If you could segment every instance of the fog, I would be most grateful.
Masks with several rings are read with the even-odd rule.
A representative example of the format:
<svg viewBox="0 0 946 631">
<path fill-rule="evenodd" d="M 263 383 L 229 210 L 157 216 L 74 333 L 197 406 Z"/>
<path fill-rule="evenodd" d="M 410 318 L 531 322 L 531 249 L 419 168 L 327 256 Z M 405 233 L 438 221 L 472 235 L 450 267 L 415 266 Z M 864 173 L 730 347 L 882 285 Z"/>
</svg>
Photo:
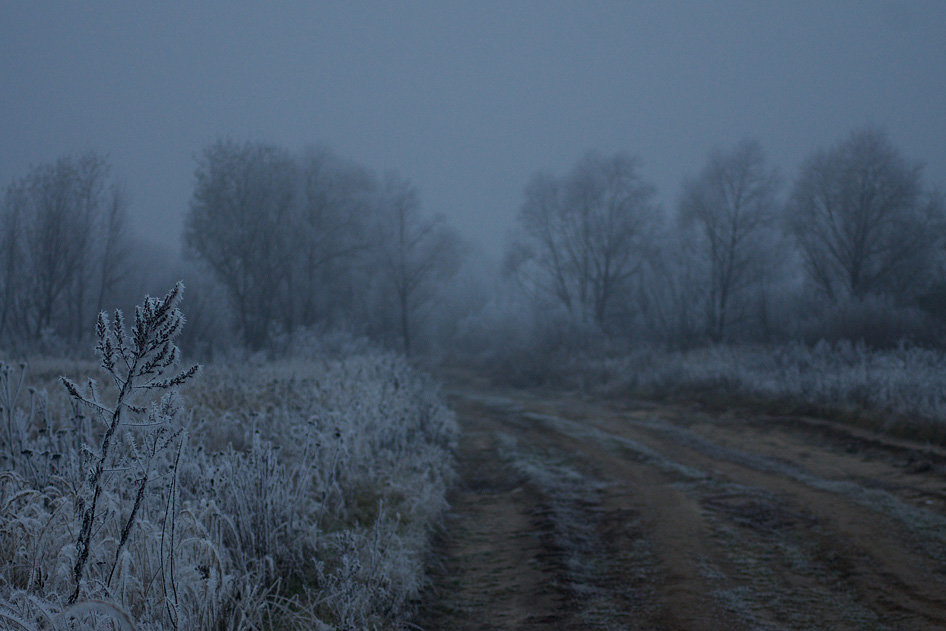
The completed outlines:
<svg viewBox="0 0 946 631">
<path fill-rule="evenodd" d="M 862 341 L 872 345 L 937 344 L 946 325 L 946 121 L 946 8 L 935 2 L 660 4 L 605 3 L 347 4 L 265 7 L 248 4 L 132 6 L 119 2 L 49 7 L 7 4 L 0 11 L 0 181 L 3 187 L 0 345 L 55 354 L 85 344 L 95 312 L 114 306 L 131 307 L 143 293 L 163 292 L 181 278 L 190 286 L 188 344 L 196 354 L 232 347 L 272 350 L 300 332 L 341 328 L 401 350 L 469 354 L 543 348 L 565 341 L 585 351 L 654 342 L 687 347 L 712 342 Z"/>
<path fill-rule="evenodd" d="M 589 149 L 637 155 L 662 207 L 675 207 L 683 177 L 697 173 L 710 149 L 754 137 L 787 180 L 806 154 L 865 124 L 883 127 L 907 157 L 925 163 L 929 182 L 946 182 L 946 6 L 939 2 L 798 2 L 703 3 L 543 2 L 407 3 L 307 3 L 277 6 L 248 3 L 3 3 L 0 12 L 0 181 L 6 182 L 62 155 L 91 150 L 106 154 L 127 191 L 135 230 L 177 248 L 193 187 L 196 157 L 206 145 L 221 138 L 270 142 L 295 150 L 318 143 L 379 172 L 394 170 L 416 183 L 424 210 L 445 214 L 462 236 L 481 246 L 486 256 L 500 258 L 529 176 L 538 170 L 565 171 Z"/>
<path fill-rule="evenodd" d="M 946 628 L 946 24 L 946 1 L 690 1 L 664 2 L 0 2 L 0 628 L 38 629 L 674 629 Z"/>
</svg>

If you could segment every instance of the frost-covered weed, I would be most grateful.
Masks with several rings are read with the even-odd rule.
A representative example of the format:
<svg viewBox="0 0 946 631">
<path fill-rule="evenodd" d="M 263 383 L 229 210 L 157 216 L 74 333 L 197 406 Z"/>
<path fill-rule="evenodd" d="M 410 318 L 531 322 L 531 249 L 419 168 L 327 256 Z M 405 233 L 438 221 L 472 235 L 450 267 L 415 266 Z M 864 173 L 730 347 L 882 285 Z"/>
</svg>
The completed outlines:
<svg viewBox="0 0 946 631">
<path fill-rule="evenodd" d="M 197 373 L 197 366 L 178 372 L 179 351 L 174 342 L 184 323 L 183 315 L 177 307 L 183 287 L 179 282 L 164 298 L 147 298 L 136 310 L 134 324 L 130 331 L 126 331 L 122 311 L 116 310 L 112 320 L 102 311 L 96 326 L 96 350 L 101 359 L 101 365 L 116 393 L 113 398 L 103 398 L 94 379 L 89 379 L 84 390 L 68 378 L 62 376 L 62 382 L 74 403 L 88 409 L 101 426 L 102 436 L 96 447 L 83 446 L 83 470 L 87 475 L 87 483 L 77 502 L 81 520 L 76 542 L 76 556 L 73 574 L 75 587 L 67 602 L 73 605 L 83 591 L 83 584 L 93 547 L 103 547 L 92 538 L 112 521 L 120 521 L 120 536 L 115 542 L 114 557 L 109 565 L 107 578 L 89 590 L 94 594 L 100 591 L 110 596 L 114 574 L 127 559 L 126 543 L 156 476 L 165 476 L 175 469 L 167 455 L 175 442 L 181 449 L 183 429 L 178 419 L 180 408 L 174 396 L 175 388 L 182 385 Z M 134 487 L 133 500 L 122 517 L 120 505 L 110 520 L 108 514 L 115 506 L 115 494 L 108 494 L 109 483 Z M 155 392 L 165 392 L 160 401 L 141 401 L 142 395 Z M 161 568 L 162 578 L 166 577 L 163 558 Z"/>
<path fill-rule="evenodd" d="M 205 367 L 202 376 L 181 393 L 175 422 L 187 437 L 153 451 L 138 427 L 112 444 L 115 455 L 104 468 L 78 609 L 69 609 L 84 514 L 89 495 L 89 449 L 100 455 L 105 428 L 96 425 L 88 406 L 75 406 L 51 388 L 48 399 L 28 390 L 20 367 L 8 369 L 1 387 L 21 388 L 4 421 L 0 466 L 0 628 L 51 629 L 109 629 L 132 621 L 136 629 L 348 629 L 395 628 L 403 624 L 422 581 L 423 559 L 430 529 L 445 506 L 456 428 L 433 383 L 395 356 L 369 351 L 354 357 Z M 134 454 L 144 455 L 150 473 L 143 498 L 137 502 L 143 471 Z M 99 393 L 106 399 L 121 389 L 105 383 Z"/>
</svg>

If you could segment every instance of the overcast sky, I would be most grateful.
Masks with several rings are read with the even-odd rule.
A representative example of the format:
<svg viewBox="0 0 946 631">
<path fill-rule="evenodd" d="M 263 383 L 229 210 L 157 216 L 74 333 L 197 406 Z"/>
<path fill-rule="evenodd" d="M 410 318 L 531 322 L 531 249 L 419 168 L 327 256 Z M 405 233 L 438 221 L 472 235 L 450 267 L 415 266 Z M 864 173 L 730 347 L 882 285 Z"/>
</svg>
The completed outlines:
<svg viewBox="0 0 946 631">
<path fill-rule="evenodd" d="M 270 141 L 294 150 L 320 143 L 377 171 L 394 170 L 418 184 L 425 210 L 444 213 L 464 235 L 497 254 L 514 219 L 526 180 L 537 170 L 564 172 L 588 149 L 638 155 L 665 208 L 675 205 L 681 178 L 698 170 L 712 146 L 730 146 L 746 136 L 758 139 L 788 184 L 799 162 L 815 148 L 831 145 L 859 125 L 881 125 L 907 157 L 925 163 L 927 182 L 946 189 L 946 1 L 895 1 L 569 2 L 230 2 L 0 2 L 0 183 L 4 186 L 34 165 L 89 148 L 107 154 L 130 195 L 136 228 L 161 242 L 176 243 L 190 197 L 196 154 L 217 138 Z"/>
</svg>

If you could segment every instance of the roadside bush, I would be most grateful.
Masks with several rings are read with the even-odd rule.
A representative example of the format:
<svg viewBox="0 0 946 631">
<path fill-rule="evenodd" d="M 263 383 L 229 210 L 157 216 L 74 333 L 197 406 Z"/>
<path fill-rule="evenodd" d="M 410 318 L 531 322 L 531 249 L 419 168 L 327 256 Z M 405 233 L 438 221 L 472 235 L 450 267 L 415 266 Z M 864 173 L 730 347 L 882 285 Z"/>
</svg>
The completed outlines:
<svg viewBox="0 0 946 631">
<path fill-rule="evenodd" d="M 932 320 L 920 310 L 896 305 L 881 297 L 868 296 L 862 299 L 852 299 L 828 306 L 813 320 L 802 326 L 801 335 L 810 345 L 822 340 L 832 343 L 845 341 L 878 349 L 893 349 L 904 343 L 931 346 L 936 342 Z"/>
</svg>

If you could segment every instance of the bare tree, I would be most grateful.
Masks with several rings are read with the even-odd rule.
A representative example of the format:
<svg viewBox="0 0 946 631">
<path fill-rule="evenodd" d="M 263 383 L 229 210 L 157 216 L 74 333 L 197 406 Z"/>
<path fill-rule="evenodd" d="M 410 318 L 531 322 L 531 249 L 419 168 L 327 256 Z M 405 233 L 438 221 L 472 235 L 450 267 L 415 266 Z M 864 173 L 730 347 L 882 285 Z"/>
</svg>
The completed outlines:
<svg viewBox="0 0 946 631">
<path fill-rule="evenodd" d="M 865 129 L 854 132 L 832 148 L 816 152 L 802 165 L 787 209 L 791 228 L 799 246 L 810 279 L 831 299 L 862 298 L 870 294 L 909 295 L 924 279 L 924 274 L 941 233 L 942 209 L 936 198 L 925 194 L 921 185 L 921 168 L 906 161 L 893 146 L 885 133 L 876 129 Z"/>
<path fill-rule="evenodd" d="M 419 198 L 416 189 L 407 181 L 390 174 L 386 179 L 381 212 L 382 245 L 381 251 L 387 282 L 396 299 L 400 333 L 405 353 L 410 354 L 413 346 L 414 320 L 418 312 L 433 299 L 439 284 L 452 277 L 459 267 L 463 249 L 459 239 L 444 223 L 442 216 L 425 217 L 420 212 Z"/>
<path fill-rule="evenodd" d="M 94 308 L 95 313 L 100 313 L 106 308 L 108 300 L 115 290 L 117 284 L 126 276 L 131 252 L 131 243 L 127 225 L 127 202 L 123 187 L 114 186 L 109 193 L 98 219 L 99 226 L 96 232 L 96 250 L 100 253 L 98 287 L 98 292 Z"/>
<path fill-rule="evenodd" d="M 2 239 L 6 247 L 3 265 L 5 303 L 0 314 L 0 327 L 5 327 L 14 317 L 19 324 L 18 337 L 35 341 L 46 331 L 52 331 L 69 341 L 76 341 L 87 335 L 87 321 L 92 310 L 102 306 L 111 289 L 122 262 L 126 235 L 123 230 L 126 204 L 109 175 L 110 169 L 106 159 L 94 153 L 59 158 L 56 162 L 35 167 L 21 179 L 10 184 L 4 197 Z"/>
<path fill-rule="evenodd" d="M 656 239 L 659 247 L 639 277 L 635 293 L 635 308 L 648 340 L 658 339 L 669 344 L 686 348 L 703 339 L 705 332 L 705 318 L 701 308 L 707 300 L 708 289 L 698 261 L 698 253 L 693 240 L 679 230 L 669 229 L 662 231 Z"/>
<path fill-rule="evenodd" d="M 370 229 L 378 187 L 375 176 L 362 166 L 343 160 L 326 149 L 308 149 L 299 160 L 299 196 L 294 216 L 293 266 L 290 271 L 290 288 L 283 311 L 286 317 L 285 326 L 289 331 L 296 326 L 311 326 L 330 317 L 330 311 L 341 308 L 349 314 L 353 308 L 350 292 L 343 291 L 354 283 L 353 274 L 370 246 L 374 245 Z"/>
<path fill-rule="evenodd" d="M 22 306 L 23 294 L 22 287 L 24 279 L 25 255 L 23 251 L 22 209 L 23 203 L 12 198 L 22 193 L 19 187 L 12 187 L 7 190 L 0 218 L 0 266 L 0 289 L 2 296 L 0 303 L 0 342 L 6 339 L 17 320 L 22 323 L 22 318 L 17 318 L 16 315 L 22 315 Z M 23 332 L 13 331 L 13 336 Z"/>
<path fill-rule="evenodd" d="M 252 143 L 217 142 L 203 153 L 196 172 L 196 185 L 185 228 L 185 244 L 189 253 L 209 268 L 225 290 L 245 346 L 258 350 L 272 342 L 271 333 L 339 323 L 385 334 L 392 326 L 387 314 L 396 312 L 398 334 L 407 353 L 413 348 L 415 324 L 441 284 L 456 271 L 462 251 L 457 238 L 439 218 L 421 215 L 416 190 L 407 182 L 391 175 L 383 186 L 372 172 L 322 149 L 310 149 L 296 157 L 274 146 Z M 394 308 L 378 309 L 382 301 L 394 301 Z"/>
<path fill-rule="evenodd" d="M 640 270 L 649 248 L 648 239 L 657 221 L 657 209 L 653 202 L 654 188 L 640 177 L 636 160 L 622 154 L 607 157 L 593 152 L 587 154 L 567 176 L 559 178 L 543 174 L 535 175 L 525 189 L 525 200 L 518 215 L 519 235 L 507 255 L 507 266 L 516 271 L 529 288 L 553 296 L 575 315 L 590 316 L 600 325 L 604 325 L 611 306 L 625 283 Z"/>
<path fill-rule="evenodd" d="M 71 285 L 75 285 L 76 300 L 83 300 L 84 281 L 77 281 L 86 261 L 88 245 L 91 239 L 92 222 L 87 201 L 88 184 L 81 181 L 76 166 L 71 161 L 61 160 L 55 164 L 40 167 L 25 184 L 28 188 L 24 200 L 27 204 L 26 214 L 32 219 L 27 225 L 25 235 L 31 273 L 36 284 L 28 299 L 30 304 L 29 317 L 31 338 L 38 339 L 43 329 L 53 328 L 56 307 L 67 308 L 63 299 Z"/>
<path fill-rule="evenodd" d="M 184 239 L 187 250 L 207 263 L 226 288 L 245 344 L 250 348 L 259 349 L 266 343 L 270 332 L 276 303 L 290 268 L 292 233 L 291 214 L 295 197 L 295 166 L 290 156 L 280 148 L 260 143 L 239 144 L 223 140 L 208 147 L 199 160 L 194 194 L 186 219 Z"/>
<path fill-rule="evenodd" d="M 777 175 L 767 167 L 762 147 L 755 141 L 744 141 L 727 151 L 716 149 L 711 152 L 705 165 L 697 177 L 685 180 L 679 208 L 679 216 L 685 227 L 695 228 L 694 248 L 702 267 L 707 288 L 706 313 L 706 331 L 713 340 L 725 338 L 734 316 L 734 303 L 750 286 L 759 281 L 766 265 L 772 259 L 769 254 L 774 242 L 772 230 L 776 214 Z"/>
</svg>

